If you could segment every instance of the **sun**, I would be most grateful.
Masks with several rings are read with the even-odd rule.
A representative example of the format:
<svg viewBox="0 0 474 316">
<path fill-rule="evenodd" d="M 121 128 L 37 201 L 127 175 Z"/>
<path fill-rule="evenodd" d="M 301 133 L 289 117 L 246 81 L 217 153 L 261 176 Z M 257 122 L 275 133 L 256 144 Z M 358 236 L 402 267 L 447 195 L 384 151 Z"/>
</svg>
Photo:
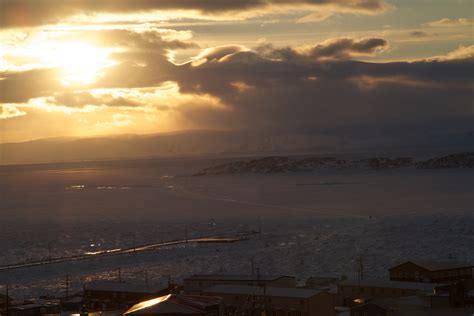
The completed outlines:
<svg viewBox="0 0 474 316">
<path fill-rule="evenodd" d="M 92 46 L 92 45 L 84 43 L 64 43 L 55 47 L 52 55 L 53 59 L 52 61 L 54 65 L 62 70 L 62 83 L 66 85 L 85 85 L 90 84 L 97 80 L 104 69 L 115 63 L 109 59 L 110 52 L 105 49 Z"/>
<path fill-rule="evenodd" d="M 45 67 L 55 68 L 59 69 L 61 83 L 66 86 L 75 85 L 88 85 L 94 83 L 106 69 L 117 63 L 110 59 L 111 48 L 98 47 L 89 43 L 81 42 L 49 42 L 34 45 L 29 52 L 34 52 L 33 57 L 40 64 Z"/>
</svg>

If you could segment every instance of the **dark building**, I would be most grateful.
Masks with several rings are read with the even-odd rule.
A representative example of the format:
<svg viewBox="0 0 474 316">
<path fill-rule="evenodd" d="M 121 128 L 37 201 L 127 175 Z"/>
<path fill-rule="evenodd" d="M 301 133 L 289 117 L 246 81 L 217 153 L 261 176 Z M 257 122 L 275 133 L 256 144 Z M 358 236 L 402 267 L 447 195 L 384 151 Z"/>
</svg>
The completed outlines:
<svg viewBox="0 0 474 316">
<path fill-rule="evenodd" d="M 102 311 L 109 310 L 126 309 L 136 303 L 169 294 L 171 290 L 170 286 L 166 285 L 156 285 L 136 284 L 125 282 L 98 282 L 85 286 L 84 291 L 84 299 L 85 305 L 88 311 Z"/>
<path fill-rule="evenodd" d="M 193 275 L 185 279 L 184 280 L 184 291 L 189 294 L 198 294 L 210 287 L 218 285 L 229 285 L 252 286 L 285 287 L 289 288 L 296 287 L 296 278 L 292 276 L 258 275 L 244 275 L 222 274 L 199 274 L 197 275 Z"/>
<path fill-rule="evenodd" d="M 239 315 L 261 315 L 264 313 L 269 316 L 334 316 L 335 300 L 335 296 L 327 292 L 301 288 L 266 287 L 252 286 L 230 285 L 218 285 L 205 290 L 203 294 L 223 298 L 224 316 Z"/>
<path fill-rule="evenodd" d="M 41 314 L 41 309 L 42 305 L 40 304 L 26 304 L 24 305 L 23 305 L 11 307 L 9 309 L 8 315 L 11 316 L 40 316 Z"/>
<path fill-rule="evenodd" d="M 350 306 L 354 304 L 354 301 L 381 298 L 397 298 L 406 296 L 419 295 L 425 296 L 434 295 L 446 287 L 444 284 L 439 284 L 429 283 L 429 284 L 414 282 L 385 281 L 379 280 L 344 280 L 337 283 L 337 290 L 340 300 L 346 305 Z"/>
<path fill-rule="evenodd" d="M 472 271 L 473 265 L 468 263 L 448 262 L 411 261 L 405 262 L 389 269 L 390 276 L 390 280 L 395 281 L 417 282 L 434 283 L 446 283 L 473 278 L 473 273 Z"/>
<path fill-rule="evenodd" d="M 124 312 L 124 316 L 176 316 L 185 315 L 208 316 L 220 316 L 222 298 L 217 297 L 200 296 L 180 295 L 170 294 L 168 295 L 141 302 L 133 306 L 128 311 Z"/>
<path fill-rule="evenodd" d="M 6 308 L 7 304 L 7 302 L 11 303 L 12 299 L 13 298 L 8 297 L 8 301 L 7 298 L 7 296 L 3 294 L 0 294 L 0 309 L 2 309 Z"/>
<path fill-rule="evenodd" d="M 350 316 L 387 316 L 388 308 L 372 302 L 355 306 L 350 309 Z"/>
</svg>

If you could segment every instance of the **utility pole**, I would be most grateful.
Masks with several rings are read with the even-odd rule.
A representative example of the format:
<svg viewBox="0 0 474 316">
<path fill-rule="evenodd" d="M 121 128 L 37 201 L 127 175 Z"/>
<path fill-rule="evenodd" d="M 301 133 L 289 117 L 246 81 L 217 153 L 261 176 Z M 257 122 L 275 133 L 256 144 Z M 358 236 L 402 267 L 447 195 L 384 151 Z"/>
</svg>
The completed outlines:
<svg viewBox="0 0 474 316">
<path fill-rule="evenodd" d="M 67 274 L 66 277 L 66 284 L 65 282 L 66 288 L 66 300 L 68 300 L 69 296 L 69 274 Z"/>
<path fill-rule="evenodd" d="M 133 236 L 133 252 L 136 253 L 136 234 L 134 231 Z"/>
<path fill-rule="evenodd" d="M 119 282 L 122 282 L 121 272 L 121 268 L 118 268 L 118 278 Z"/>
<path fill-rule="evenodd" d="M 263 312 L 264 316 L 268 315 L 267 314 L 267 306 L 266 289 L 266 285 L 264 282 L 263 289 L 263 301 L 264 299 L 263 306 Z"/>
<path fill-rule="evenodd" d="M 51 242 L 49 242 L 48 245 L 48 261 L 50 264 L 52 260 L 51 253 Z"/>
<path fill-rule="evenodd" d="M 363 279 L 363 264 L 362 255 L 359 256 L 358 265 L 358 279 L 359 285 L 360 287 L 360 283 Z"/>
<path fill-rule="evenodd" d="M 261 219 L 259 215 L 258 218 L 258 232 L 260 235 L 262 231 L 261 226 Z"/>
<path fill-rule="evenodd" d="M 187 247 L 188 241 L 187 231 L 187 227 L 186 223 L 184 227 L 185 233 L 185 244 Z"/>
<path fill-rule="evenodd" d="M 6 311 L 6 316 L 9 316 L 9 302 L 10 304 L 9 299 L 9 284 L 6 284 Z"/>
<path fill-rule="evenodd" d="M 145 283 L 148 288 L 148 273 L 145 269 Z"/>
</svg>

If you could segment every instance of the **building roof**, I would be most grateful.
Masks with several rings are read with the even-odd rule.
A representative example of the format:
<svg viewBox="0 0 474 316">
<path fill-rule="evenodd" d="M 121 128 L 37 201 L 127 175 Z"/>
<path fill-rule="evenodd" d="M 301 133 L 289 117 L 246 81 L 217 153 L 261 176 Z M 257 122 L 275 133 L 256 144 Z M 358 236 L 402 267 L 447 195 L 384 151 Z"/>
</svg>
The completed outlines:
<svg viewBox="0 0 474 316">
<path fill-rule="evenodd" d="M 152 285 L 123 282 L 113 282 L 109 281 L 107 282 L 97 282 L 86 285 L 85 290 L 95 291 L 110 292 L 132 293 L 151 294 L 155 294 L 165 290 L 169 287 L 163 284 L 150 284 Z"/>
<path fill-rule="evenodd" d="M 205 280 L 228 281 L 272 281 L 277 280 L 284 277 L 289 278 L 296 278 L 291 276 L 275 275 L 251 275 L 229 274 L 196 274 L 184 279 L 187 280 Z"/>
<path fill-rule="evenodd" d="M 274 297 L 306 298 L 310 298 L 323 292 L 324 291 L 313 290 L 311 289 L 295 288 L 267 287 L 251 286 L 229 285 L 217 285 L 206 289 L 204 292 L 218 295 L 219 294 L 227 294 L 248 295 L 252 295 Z"/>
<path fill-rule="evenodd" d="M 444 286 L 444 284 L 430 283 L 410 282 L 396 281 L 374 280 L 360 280 L 362 281 L 354 280 L 345 280 L 338 283 L 339 286 L 354 286 L 369 287 L 382 288 L 403 289 L 407 290 L 430 291 L 434 291 L 437 287 Z"/>
<path fill-rule="evenodd" d="M 206 309 L 220 304 L 222 298 L 214 297 L 181 295 L 180 295 L 167 295 L 139 303 L 131 307 L 124 315 L 157 315 L 164 314 L 168 315 L 185 314 L 185 315 L 202 314 Z"/>
<path fill-rule="evenodd" d="M 20 305 L 16 306 L 12 306 L 11 309 L 20 310 L 24 310 L 38 308 L 40 308 L 44 305 L 33 303 L 31 303 L 29 304 Z"/>
<path fill-rule="evenodd" d="M 389 310 L 389 307 L 386 305 L 382 303 L 372 302 L 366 302 L 368 303 L 359 304 L 361 305 L 356 305 L 350 308 L 350 310 L 357 310 L 365 307 L 371 305 L 375 305 L 387 311 Z"/>
<path fill-rule="evenodd" d="M 415 260 L 411 260 L 399 264 L 389 269 L 390 270 L 391 270 L 398 267 L 403 264 L 410 263 L 412 263 L 416 265 L 426 269 L 430 271 L 438 271 L 455 269 L 466 268 L 470 268 L 474 267 L 474 265 L 466 262 L 444 261 L 437 261 Z"/>
</svg>

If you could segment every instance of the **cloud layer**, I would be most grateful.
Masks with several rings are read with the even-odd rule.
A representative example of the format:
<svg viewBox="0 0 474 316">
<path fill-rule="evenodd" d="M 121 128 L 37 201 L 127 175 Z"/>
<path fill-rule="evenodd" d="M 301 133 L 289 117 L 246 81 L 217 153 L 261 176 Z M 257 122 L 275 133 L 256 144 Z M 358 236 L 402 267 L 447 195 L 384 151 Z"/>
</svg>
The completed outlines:
<svg viewBox="0 0 474 316">
<path fill-rule="evenodd" d="M 240 0 L 226 1 L 192 0 L 66 0 L 59 1 L 52 0 L 1 0 L 0 27 L 32 26 L 58 23 L 64 21 L 67 17 L 80 15 L 91 18 L 98 14 L 134 14 L 153 11 L 171 11 L 180 12 L 180 17 L 191 11 L 195 18 L 203 17 L 209 19 L 223 17 L 230 19 L 252 17 L 276 12 L 291 11 L 311 11 L 341 12 L 371 14 L 377 14 L 388 9 L 389 5 L 382 0 Z"/>
<path fill-rule="evenodd" d="M 147 127 L 146 131 L 180 128 L 193 128 L 267 131 L 281 131 L 291 133 L 310 133 L 348 137 L 384 137 L 388 135 L 403 135 L 408 138 L 415 133 L 440 129 L 455 132 L 469 132 L 472 128 L 474 111 L 472 103 L 474 63 L 473 46 L 461 47 L 448 54 L 410 62 L 392 62 L 380 63 L 361 61 L 384 53 L 391 45 L 382 37 L 335 38 L 311 44 L 280 47 L 264 41 L 255 47 L 229 45 L 200 49 L 186 32 L 145 27 L 140 29 L 83 30 L 54 36 L 56 41 L 77 41 L 110 51 L 110 59 L 115 62 L 103 69 L 94 82 L 81 85 L 65 85 L 61 82 L 62 70 L 54 65 L 25 69 L 14 68 L 0 72 L 0 103 L 2 107 L 1 118 L 8 120 L 25 120 L 32 110 L 37 117 L 41 111 L 59 113 L 97 113 L 97 120 L 92 123 L 81 117 L 84 123 L 107 132 L 117 128 Z M 187 62 L 177 65 L 169 57 L 174 53 L 189 49 L 199 52 Z M 260 2 L 249 1 L 247 6 L 264 5 Z M 329 1 L 314 1 L 317 6 Z M 228 10 L 223 7 L 212 10 Z"/>
</svg>

